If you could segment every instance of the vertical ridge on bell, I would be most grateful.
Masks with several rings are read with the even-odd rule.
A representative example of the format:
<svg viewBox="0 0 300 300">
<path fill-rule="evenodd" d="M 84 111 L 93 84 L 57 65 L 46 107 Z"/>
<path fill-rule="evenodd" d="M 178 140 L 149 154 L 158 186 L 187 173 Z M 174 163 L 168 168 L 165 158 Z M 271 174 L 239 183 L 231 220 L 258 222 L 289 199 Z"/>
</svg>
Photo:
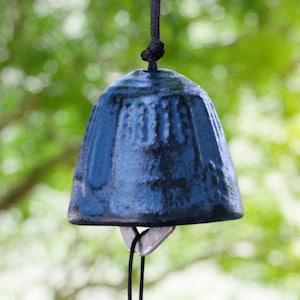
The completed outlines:
<svg viewBox="0 0 300 300">
<path fill-rule="evenodd" d="M 91 130 L 87 134 L 96 132 L 100 125 L 102 129 L 101 134 L 95 135 L 90 135 L 95 137 L 86 146 L 89 152 L 88 153 L 87 178 L 89 183 L 95 190 L 100 188 L 105 183 L 109 182 L 111 174 L 110 172 L 111 168 L 111 154 L 112 144 L 114 140 L 116 128 L 110 125 L 116 123 L 119 108 L 118 101 L 113 101 L 112 106 L 105 98 L 99 104 L 96 111 L 94 113 L 96 117 L 90 121 L 92 124 Z"/>
<path fill-rule="evenodd" d="M 108 210 L 109 203 L 104 199 L 105 195 L 104 191 L 108 189 L 108 184 L 111 179 L 111 165 L 112 155 L 111 151 L 116 129 L 112 124 L 116 122 L 119 106 L 114 104 L 119 101 L 111 101 L 110 95 L 103 95 L 102 100 L 97 102 L 94 107 L 90 116 L 84 137 L 73 181 L 73 185 L 71 199 L 81 198 L 78 199 L 95 199 L 98 190 L 103 190 L 103 196 L 98 198 L 97 201 L 87 201 L 84 206 L 76 201 L 71 201 L 69 210 L 70 212 L 69 217 L 71 221 L 78 218 L 78 209 L 82 211 L 80 219 L 82 223 L 89 222 L 89 218 L 84 216 L 90 216 L 95 210 L 99 214 L 103 214 Z M 101 126 L 101 132 L 97 129 Z M 97 131 L 100 134 L 93 134 Z"/>
<path fill-rule="evenodd" d="M 182 127 L 183 124 L 182 124 L 184 120 L 180 118 L 179 108 L 179 104 L 177 103 L 182 99 L 178 98 L 180 99 L 175 98 L 171 105 L 172 105 L 172 109 L 171 112 L 173 115 L 172 121 L 171 123 L 173 134 L 173 136 L 178 140 L 176 141 L 180 144 L 184 142 L 185 138 L 184 139 L 185 128 Z"/>
<path fill-rule="evenodd" d="M 205 161 L 203 161 L 204 169 L 201 175 L 208 179 L 204 181 L 201 188 L 205 193 L 209 201 L 205 203 L 213 202 L 213 198 L 223 200 L 216 206 L 214 214 L 216 218 L 220 218 L 219 213 L 222 217 L 223 209 L 226 208 L 232 211 L 232 218 L 234 218 L 236 211 L 236 216 L 242 216 L 243 209 L 241 204 L 238 185 L 233 165 L 223 130 L 213 104 L 208 97 L 203 97 L 204 106 L 198 107 L 198 114 L 194 115 L 197 132 L 206 132 L 207 136 L 202 134 L 198 134 L 199 144 L 202 145 L 202 150 L 207 154 L 204 155 Z M 207 143 L 208 137 L 215 137 L 215 143 Z M 210 122 L 202 122 L 206 115 L 209 121 Z"/>
<path fill-rule="evenodd" d="M 154 73 L 141 70 L 136 70 L 109 86 L 100 97 L 93 110 L 87 127 L 73 181 L 72 195 L 69 210 L 69 221 L 78 224 L 142 226 L 163 226 L 210 222 L 240 218 L 243 213 L 236 177 L 223 130 L 211 101 L 205 92 L 197 85 L 178 73 L 167 70 L 160 70 Z"/>
</svg>

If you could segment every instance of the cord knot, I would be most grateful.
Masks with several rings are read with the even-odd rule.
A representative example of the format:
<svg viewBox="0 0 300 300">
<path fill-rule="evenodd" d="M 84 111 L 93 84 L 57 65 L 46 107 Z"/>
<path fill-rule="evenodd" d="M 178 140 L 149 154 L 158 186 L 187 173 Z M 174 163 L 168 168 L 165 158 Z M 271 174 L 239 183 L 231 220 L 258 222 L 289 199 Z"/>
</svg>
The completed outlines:
<svg viewBox="0 0 300 300">
<path fill-rule="evenodd" d="M 164 54 L 164 44 L 160 39 L 160 1 L 162 0 L 151 0 L 151 42 L 147 48 L 148 49 L 144 50 L 141 54 L 141 58 L 145 61 L 149 61 L 148 70 L 151 71 L 156 71 L 157 69 L 157 65 L 156 61 L 160 59 Z"/>
<path fill-rule="evenodd" d="M 142 52 L 141 54 L 141 58 L 145 61 L 149 62 L 149 69 L 151 71 L 153 71 L 157 69 L 157 67 L 154 67 L 153 70 L 150 66 L 156 66 L 156 61 L 157 61 L 163 56 L 165 51 L 164 48 L 164 44 L 162 41 L 158 40 L 152 40 L 147 49 Z"/>
</svg>

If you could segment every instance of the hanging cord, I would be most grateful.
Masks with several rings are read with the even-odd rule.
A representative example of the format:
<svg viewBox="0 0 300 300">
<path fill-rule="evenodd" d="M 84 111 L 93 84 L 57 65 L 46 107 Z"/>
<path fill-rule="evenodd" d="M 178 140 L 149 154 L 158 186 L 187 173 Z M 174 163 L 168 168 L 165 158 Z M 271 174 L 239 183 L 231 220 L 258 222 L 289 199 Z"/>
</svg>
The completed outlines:
<svg viewBox="0 0 300 300">
<path fill-rule="evenodd" d="M 164 44 L 160 39 L 160 0 L 151 0 L 151 38 L 152 38 L 151 42 L 146 50 L 145 50 L 141 53 L 141 57 L 144 61 L 148 61 L 149 63 L 148 67 L 148 71 L 157 71 L 157 65 L 156 61 L 160 59 L 164 54 L 165 50 L 164 49 Z"/>
<path fill-rule="evenodd" d="M 128 273 L 128 300 L 132 300 L 132 281 L 133 261 L 135 250 L 135 248 L 138 242 L 141 238 L 148 230 L 146 230 L 141 233 L 139 233 L 136 229 L 136 235 L 132 242 L 130 250 L 129 262 Z M 144 278 L 145 260 L 145 256 L 141 256 L 140 271 L 140 277 L 139 296 L 139 300 L 143 300 L 143 296 Z"/>
</svg>

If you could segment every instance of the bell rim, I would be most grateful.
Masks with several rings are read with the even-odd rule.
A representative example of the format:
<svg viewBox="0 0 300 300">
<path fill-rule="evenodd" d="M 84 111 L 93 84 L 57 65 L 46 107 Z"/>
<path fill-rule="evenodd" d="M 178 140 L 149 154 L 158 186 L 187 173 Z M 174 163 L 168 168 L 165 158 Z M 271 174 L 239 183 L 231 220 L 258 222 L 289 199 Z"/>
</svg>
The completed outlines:
<svg viewBox="0 0 300 300">
<path fill-rule="evenodd" d="M 162 220 L 161 218 L 156 221 L 147 220 L 144 215 L 142 216 L 143 220 L 136 218 L 127 218 L 125 219 L 119 216 L 119 217 L 87 216 L 83 216 L 75 212 L 68 212 L 68 221 L 72 224 L 76 225 L 97 226 L 130 226 L 153 227 L 178 226 L 187 225 L 205 224 L 210 223 L 228 221 L 232 221 L 240 219 L 244 217 L 244 210 L 237 212 L 231 212 L 231 214 L 227 216 L 221 216 L 213 218 L 209 218 L 205 219 L 197 217 L 191 219 L 189 215 L 187 219 L 170 219 L 168 216 L 167 220 Z M 152 216 L 148 217 L 149 219 L 154 217 Z"/>
</svg>

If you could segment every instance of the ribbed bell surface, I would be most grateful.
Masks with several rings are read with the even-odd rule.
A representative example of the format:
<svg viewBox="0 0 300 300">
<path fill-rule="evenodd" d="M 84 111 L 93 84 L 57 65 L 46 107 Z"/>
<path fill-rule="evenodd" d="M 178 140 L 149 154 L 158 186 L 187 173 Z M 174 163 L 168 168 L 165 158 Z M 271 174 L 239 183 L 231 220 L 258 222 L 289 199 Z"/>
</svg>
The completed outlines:
<svg viewBox="0 0 300 300">
<path fill-rule="evenodd" d="M 91 113 L 74 176 L 71 200 L 69 208 L 69 221 L 75 224 L 132 226 L 147 226 L 151 227 L 210 222 L 235 219 L 244 215 L 235 173 L 222 128 L 213 105 L 207 94 L 196 84 L 182 75 L 170 70 L 159 70 L 155 72 L 136 70 L 123 77 L 111 85 L 103 92 Z"/>
</svg>

